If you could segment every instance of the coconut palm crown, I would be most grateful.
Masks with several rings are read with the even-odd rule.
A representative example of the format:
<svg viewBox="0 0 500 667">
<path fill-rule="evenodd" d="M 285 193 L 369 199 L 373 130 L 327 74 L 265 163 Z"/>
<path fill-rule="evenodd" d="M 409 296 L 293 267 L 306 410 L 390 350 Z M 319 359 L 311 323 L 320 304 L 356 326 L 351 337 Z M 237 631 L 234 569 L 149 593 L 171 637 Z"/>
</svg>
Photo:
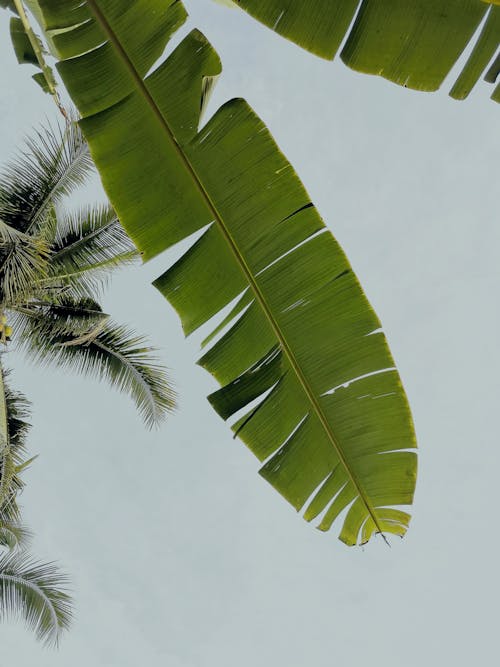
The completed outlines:
<svg viewBox="0 0 500 667">
<path fill-rule="evenodd" d="M 93 167 L 85 141 L 76 123 L 69 123 L 62 131 L 44 130 L 28 141 L 24 152 L 0 174 L 0 341 L 6 346 L 10 341 L 36 362 L 49 363 L 106 379 L 116 388 L 130 394 L 148 427 L 156 426 L 175 405 L 175 397 L 164 369 L 158 363 L 144 339 L 123 326 L 113 322 L 97 302 L 111 270 L 136 260 L 137 253 L 110 206 L 89 206 L 76 212 L 67 212 L 62 205 L 66 197 L 85 181 Z"/>
</svg>

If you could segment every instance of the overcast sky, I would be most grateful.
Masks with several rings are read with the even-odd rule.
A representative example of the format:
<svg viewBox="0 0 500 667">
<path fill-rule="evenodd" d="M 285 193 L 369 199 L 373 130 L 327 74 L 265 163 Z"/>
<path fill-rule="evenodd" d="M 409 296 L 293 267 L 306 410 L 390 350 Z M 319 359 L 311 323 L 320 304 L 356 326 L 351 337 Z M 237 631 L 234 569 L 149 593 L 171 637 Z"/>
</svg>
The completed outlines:
<svg viewBox="0 0 500 667">
<path fill-rule="evenodd" d="M 146 432 L 130 400 L 91 380 L 30 367 L 12 352 L 6 361 L 17 370 L 12 383 L 35 403 L 29 450 L 41 455 L 26 475 L 27 487 L 22 499 L 26 521 L 38 533 L 32 549 L 43 560 L 58 560 L 72 578 L 77 605 L 75 624 L 57 652 L 43 649 L 20 623 L 0 625 L 1 664 L 17 667 L 217 667 L 371 665 L 378 667 L 491 664 L 498 649 L 498 472 L 500 465 L 499 407 L 500 229 L 498 222 L 498 106 L 488 98 L 492 87 L 481 83 L 466 102 L 457 103 L 447 96 L 451 81 L 437 94 L 416 93 L 317 59 L 272 34 L 241 12 L 228 10 L 207 0 L 185 1 L 192 18 L 181 34 L 200 27 L 221 54 L 224 68 L 211 109 L 233 96 L 245 96 L 263 118 L 300 175 L 331 230 L 343 246 L 384 325 L 414 412 L 420 449 L 419 479 L 411 529 L 404 541 L 392 540 L 391 550 L 378 538 L 364 548 L 347 548 L 337 540 L 335 529 L 325 535 L 306 523 L 257 475 L 258 463 L 210 408 L 205 397 L 216 385 L 195 363 L 201 336 L 185 341 L 175 314 L 149 283 L 168 265 L 166 257 L 118 275 L 104 302 L 114 317 L 148 333 L 173 373 L 180 396 L 180 411 L 157 433 Z M 0 14 L 1 101 L 0 161 L 5 163 L 30 128 L 57 115 L 52 103 L 31 81 L 29 68 L 15 64 L 8 38 L 8 15 Z M 86 198 L 102 198 L 96 186 L 87 191 Z"/>
</svg>

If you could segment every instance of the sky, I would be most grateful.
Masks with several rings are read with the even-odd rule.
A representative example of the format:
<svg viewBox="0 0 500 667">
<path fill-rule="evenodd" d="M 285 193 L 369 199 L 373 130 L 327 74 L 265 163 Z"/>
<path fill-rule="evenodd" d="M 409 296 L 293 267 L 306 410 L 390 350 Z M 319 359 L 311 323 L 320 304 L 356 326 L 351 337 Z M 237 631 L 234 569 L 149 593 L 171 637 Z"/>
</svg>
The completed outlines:
<svg viewBox="0 0 500 667">
<path fill-rule="evenodd" d="M 103 302 L 116 320 L 131 324 L 158 346 L 179 392 L 179 411 L 157 432 L 146 432 L 130 400 L 93 380 L 31 366 L 12 351 L 6 363 L 16 369 L 11 382 L 34 402 L 29 451 L 41 454 L 25 477 L 27 486 L 21 500 L 26 521 L 37 534 L 31 549 L 42 560 L 57 560 L 70 575 L 76 603 L 75 623 L 56 651 L 42 648 L 20 622 L 0 625 L 1 665 L 52 667 L 229 667 L 329 665 L 388 667 L 448 664 L 458 667 L 491 662 L 497 653 L 498 538 L 495 528 L 500 445 L 497 425 L 500 364 L 498 347 L 500 274 L 497 176 L 500 139 L 497 129 L 498 106 L 489 99 L 491 87 L 481 82 L 467 101 L 458 103 L 447 96 L 453 74 L 438 94 L 419 93 L 350 71 L 340 62 L 324 62 L 284 41 L 240 11 L 226 9 L 207 0 L 185 0 L 191 19 L 176 40 L 195 26 L 203 31 L 221 55 L 224 70 L 211 102 L 211 112 L 232 96 L 244 96 L 262 117 L 301 178 L 330 229 L 342 245 L 385 328 L 412 407 L 420 450 L 419 477 L 411 527 L 404 540 L 392 539 L 390 549 L 378 538 L 363 548 L 346 548 L 333 531 L 323 534 L 305 522 L 257 475 L 258 463 L 208 405 L 205 396 L 216 388 L 213 379 L 196 365 L 201 333 L 185 341 L 175 313 L 150 284 L 168 265 L 168 255 L 117 275 Z M 8 37 L 8 15 L 0 14 L 0 163 L 6 163 L 33 126 L 58 120 L 54 105 L 31 81 L 29 68 L 15 64 Z M 97 183 L 80 195 L 80 201 L 103 199 Z"/>
</svg>

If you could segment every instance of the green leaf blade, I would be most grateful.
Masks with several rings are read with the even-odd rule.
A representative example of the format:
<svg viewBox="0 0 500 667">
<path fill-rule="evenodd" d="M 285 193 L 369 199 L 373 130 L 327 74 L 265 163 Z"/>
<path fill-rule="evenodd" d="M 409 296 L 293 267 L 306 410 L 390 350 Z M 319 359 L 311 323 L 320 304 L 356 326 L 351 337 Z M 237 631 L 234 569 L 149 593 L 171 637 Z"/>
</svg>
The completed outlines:
<svg viewBox="0 0 500 667">
<path fill-rule="evenodd" d="M 335 55 L 356 12 L 360 0 L 344 0 L 340 2 L 332 2 L 332 0 L 311 0 L 299 2 L 295 0 L 238 0 L 237 5 L 279 34 L 322 58 L 332 59 Z"/>
<path fill-rule="evenodd" d="M 451 96 L 456 99 L 465 99 L 482 74 L 497 51 L 500 39 L 500 7 L 491 7 L 489 13 L 477 42 L 468 60 L 459 77 L 455 83 L 450 93 Z M 484 80 L 489 80 L 486 75 Z"/>
<path fill-rule="evenodd" d="M 88 0 L 84 5 L 107 36 L 107 43 L 93 51 L 94 92 L 87 105 L 81 72 L 88 54 L 72 57 L 58 66 L 68 86 L 82 95 L 83 128 L 110 199 L 129 234 L 147 258 L 153 256 L 196 231 L 208 227 L 197 243 L 155 282 L 178 310 L 187 334 L 200 327 L 241 294 L 248 291 L 248 309 L 238 310 L 236 323 L 205 354 L 201 362 L 225 385 L 209 399 L 225 419 L 247 409 L 248 414 L 233 427 L 264 464 L 261 473 L 296 509 L 307 508 L 307 500 L 323 490 L 338 469 L 342 474 L 341 485 L 331 497 L 323 492 L 326 513 L 319 525 L 325 530 L 351 502 L 341 535 L 346 543 L 358 542 L 370 533 L 371 520 L 377 532 L 401 527 L 384 519 L 386 505 L 411 504 L 415 479 L 414 433 L 408 406 L 379 322 L 338 244 L 326 229 L 301 182 L 260 119 L 243 100 L 230 100 L 199 130 L 205 80 L 218 75 L 221 63 L 210 45 L 200 33 L 194 30 L 155 71 L 144 79 L 136 51 L 141 48 L 120 38 L 128 33 L 125 2 Z M 358 392 L 370 383 L 371 394 L 379 398 L 380 410 L 358 399 Z M 153 51 L 165 39 L 150 28 L 147 38 Z M 43 0 L 42 6 L 58 7 L 54 0 Z M 147 3 L 137 1 L 136 6 L 147 12 Z M 178 10 L 170 4 L 164 13 Z M 340 385 L 347 385 L 339 399 Z M 61 13 L 62 24 L 69 19 Z"/>
<path fill-rule="evenodd" d="M 344 0 L 239 0 L 236 5 L 279 34 L 317 55 L 332 60 L 343 43 L 341 57 L 345 64 L 356 71 L 382 76 L 399 85 L 423 91 L 435 91 L 440 87 L 468 45 L 481 22 L 487 14 L 487 30 L 472 46 L 471 54 L 450 94 L 458 100 L 466 97 L 485 69 L 500 45 L 500 27 L 495 15 L 498 11 L 498 2 L 493 6 L 482 0 L 365 0 L 352 2 Z"/>
<path fill-rule="evenodd" d="M 10 33 L 15 53 L 19 64 L 29 64 L 38 65 L 37 57 L 32 45 L 24 29 L 21 19 L 13 16 L 10 21 Z"/>
<path fill-rule="evenodd" d="M 398 0 L 391 2 L 384 0 L 364 0 L 341 54 L 342 60 L 351 68 L 361 72 L 380 75 L 398 84 L 424 91 L 433 91 L 438 89 L 469 42 L 489 8 L 478 0 L 412 0 Z"/>
</svg>

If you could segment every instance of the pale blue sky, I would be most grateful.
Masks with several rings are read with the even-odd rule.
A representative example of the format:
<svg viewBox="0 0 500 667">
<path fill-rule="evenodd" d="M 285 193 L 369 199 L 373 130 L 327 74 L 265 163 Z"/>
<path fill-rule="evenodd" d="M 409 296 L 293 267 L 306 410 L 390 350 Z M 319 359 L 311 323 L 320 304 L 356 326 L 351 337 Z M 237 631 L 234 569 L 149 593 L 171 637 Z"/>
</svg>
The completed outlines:
<svg viewBox="0 0 500 667">
<path fill-rule="evenodd" d="M 500 275 L 497 175 L 500 140 L 497 129 L 498 106 L 489 99 L 491 88 L 481 83 L 467 102 L 455 103 L 445 93 L 427 95 L 398 88 L 382 80 L 353 74 L 340 63 L 323 62 L 280 39 L 239 11 L 230 11 L 207 0 L 189 0 L 190 23 L 179 35 L 196 26 L 206 34 L 222 56 L 224 71 L 212 101 L 212 108 L 233 96 L 245 96 L 259 112 L 298 171 L 325 220 L 343 246 L 384 325 L 412 405 L 420 447 L 420 474 L 411 528 L 404 541 L 392 541 L 392 550 L 376 539 L 365 548 L 348 549 L 336 539 L 335 530 L 323 535 L 307 524 L 257 475 L 258 463 L 212 411 L 204 397 L 215 387 L 211 378 L 195 365 L 200 337 L 185 342 L 175 314 L 149 284 L 166 266 L 166 257 L 118 276 L 104 302 L 115 317 L 149 333 L 174 375 L 180 395 L 180 411 L 158 433 L 146 433 L 129 399 L 93 381 L 29 367 L 13 353 L 14 382 L 35 404 L 30 450 L 41 455 L 26 477 L 25 518 L 37 534 L 32 550 L 42 559 L 57 559 L 71 575 L 78 607 L 74 627 L 57 652 L 42 649 L 20 623 L 0 625 L 2 665 L 49 667 L 217 667 L 371 665 L 384 667 L 489 664 L 497 652 L 498 547 L 496 506 L 500 452 L 497 422 L 499 390 Z M 15 65 L 7 35 L 7 14 L 0 15 L 1 100 L 0 161 L 5 162 L 31 127 L 58 116 L 51 102 L 31 83 L 29 69 Z M 96 187 L 86 196 L 101 197 Z"/>
</svg>

